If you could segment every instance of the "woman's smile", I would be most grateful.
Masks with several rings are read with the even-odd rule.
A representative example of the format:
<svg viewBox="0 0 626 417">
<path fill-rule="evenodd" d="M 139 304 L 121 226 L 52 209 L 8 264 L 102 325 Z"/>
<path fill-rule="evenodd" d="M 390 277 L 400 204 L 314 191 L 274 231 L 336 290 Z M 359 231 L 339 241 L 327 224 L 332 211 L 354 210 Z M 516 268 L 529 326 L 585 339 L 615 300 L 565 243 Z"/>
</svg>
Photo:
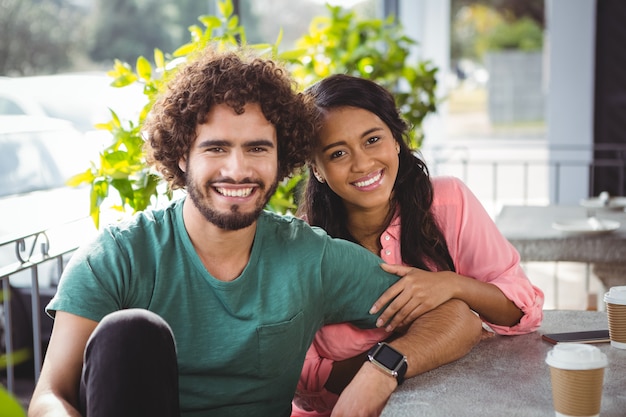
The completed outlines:
<svg viewBox="0 0 626 417">
<path fill-rule="evenodd" d="M 383 170 L 381 169 L 357 180 L 351 183 L 355 187 L 364 191 L 368 191 L 378 187 L 383 177 Z"/>
</svg>

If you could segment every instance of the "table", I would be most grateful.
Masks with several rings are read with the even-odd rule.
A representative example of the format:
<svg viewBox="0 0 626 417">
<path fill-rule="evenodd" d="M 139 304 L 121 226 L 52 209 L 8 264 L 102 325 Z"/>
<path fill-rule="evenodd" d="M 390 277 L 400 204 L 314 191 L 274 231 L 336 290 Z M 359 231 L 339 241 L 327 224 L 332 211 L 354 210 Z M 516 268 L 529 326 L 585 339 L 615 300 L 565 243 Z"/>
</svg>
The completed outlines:
<svg viewBox="0 0 626 417">
<path fill-rule="evenodd" d="M 452 416 L 477 417 L 539 417 L 554 416 L 549 368 L 545 361 L 548 351 L 554 346 L 541 339 L 541 334 L 585 330 L 608 329 L 606 313 L 597 311 L 545 310 L 543 325 L 537 332 L 518 336 L 496 336 L 482 341 L 464 357 L 452 363 L 409 379 L 393 393 L 380 417 L 448 417 Z M 595 345 L 607 355 L 609 364 L 605 374 L 600 417 L 624 417 L 626 413 L 626 351 L 612 347 L 607 343 L 600 343 Z"/>
<path fill-rule="evenodd" d="M 621 224 L 620 228 L 614 232 L 597 235 L 569 235 L 553 228 L 552 223 L 556 221 L 562 221 L 586 219 L 588 209 L 580 206 L 567 206 L 551 205 L 549 206 L 504 206 L 501 211 L 496 217 L 496 224 L 504 236 L 517 248 L 523 261 L 551 261 L 594 262 L 626 262 L 626 213 L 607 209 L 595 210 L 596 216 L 601 219 L 618 220 Z"/>
<path fill-rule="evenodd" d="M 561 261 L 590 263 L 594 265 L 594 272 L 606 287 L 626 284 L 626 212 L 604 209 L 593 209 L 597 218 L 620 221 L 621 225 L 619 229 L 613 232 L 599 235 L 573 235 L 564 233 L 552 227 L 552 222 L 585 219 L 590 209 L 580 206 L 548 205 L 550 206 L 504 206 L 495 221 L 500 231 L 517 248 L 523 262 L 536 261 L 557 262 Z"/>
</svg>

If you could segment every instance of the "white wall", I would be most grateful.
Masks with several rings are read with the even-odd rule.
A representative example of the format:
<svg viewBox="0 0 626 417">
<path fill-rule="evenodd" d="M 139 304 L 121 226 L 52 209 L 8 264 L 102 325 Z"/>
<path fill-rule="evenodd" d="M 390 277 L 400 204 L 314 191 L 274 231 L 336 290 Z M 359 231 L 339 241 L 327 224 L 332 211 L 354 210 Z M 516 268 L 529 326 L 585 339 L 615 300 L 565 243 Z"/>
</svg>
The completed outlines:
<svg viewBox="0 0 626 417">
<path fill-rule="evenodd" d="M 437 95 L 442 98 L 447 94 L 446 85 L 446 76 L 450 70 L 450 0 L 399 0 L 400 15 L 399 19 L 403 26 L 407 35 L 420 43 L 410 58 L 416 60 L 430 60 L 438 69 L 438 80 Z M 447 107 L 445 103 L 439 106 L 438 115 L 429 115 L 424 122 L 423 126 L 428 143 L 439 143 L 445 140 L 445 126 Z"/>
<path fill-rule="evenodd" d="M 547 75 L 546 83 L 547 89 L 546 115 L 547 139 L 550 148 L 565 145 L 579 145 L 590 148 L 593 144 L 595 37 L 596 0 L 545 0 L 547 25 L 546 61 Z M 561 194 L 561 203 L 576 203 L 582 198 L 587 197 L 588 171 L 584 170 L 572 171 L 563 173 L 560 180 Z M 591 152 L 580 151 L 574 157 L 592 160 Z M 551 154 L 553 159 L 562 159 L 564 153 L 552 149 Z"/>
</svg>

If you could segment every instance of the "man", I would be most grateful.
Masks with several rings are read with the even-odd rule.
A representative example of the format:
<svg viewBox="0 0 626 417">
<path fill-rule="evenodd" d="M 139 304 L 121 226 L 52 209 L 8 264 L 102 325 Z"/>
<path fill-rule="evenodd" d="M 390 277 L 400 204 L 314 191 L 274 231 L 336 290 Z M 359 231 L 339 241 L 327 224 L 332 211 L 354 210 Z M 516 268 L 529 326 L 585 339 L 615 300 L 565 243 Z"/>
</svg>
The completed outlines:
<svg viewBox="0 0 626 417">
<path fill-rule="evenodd" d="M 154 107 L 147 125 L 147 156 L 173 188 L 186 188 L 187 196 L 164 209 L 144 212 L 128 223 L 112 226 L 73 257 L 47 310 L 56 320 L 43 368 L 29 408 L 29 416 L 234 416 L 287 416 L 305 354 L 315 332 L 325 323 L 349 321 L 364 327 L 375 327 L 378 316 L 367 313 L 377 297 L 398 278 L 379 268 L 380 259 L 353 243 L 333 239 L 297 219 L 285 218 L 262 211 L 280 180 L 305 162 L 313 125 L 309 104 L 295 91 L 287 73 L 273 62 L 240 53 L 208 51 L 183 68 Z M 449 303 L 413 322 L 406 334 L 390 344 L 409 358 L 406 377 L 463 355 L 478 341 L 481 323 L 464 303 Z M 377 415 L 398 383 L 395 377 L 366 362 L 342 395 L 334 415 Z M 379 317 L 393 328 L 412 320 L 418 308 L 398 296 Z M 393 267 L 394 274 L 411 274 L 411 268 Z"/>
</svg>

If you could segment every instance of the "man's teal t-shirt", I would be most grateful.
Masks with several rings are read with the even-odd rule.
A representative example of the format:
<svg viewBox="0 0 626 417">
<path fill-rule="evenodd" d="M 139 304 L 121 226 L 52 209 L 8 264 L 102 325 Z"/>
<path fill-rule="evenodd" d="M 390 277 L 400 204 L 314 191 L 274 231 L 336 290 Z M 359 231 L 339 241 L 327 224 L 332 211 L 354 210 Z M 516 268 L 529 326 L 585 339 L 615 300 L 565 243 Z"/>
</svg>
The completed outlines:
<svg viewBox="0 0 626 417">
<path fill-rule="evenodd" d="M 130 222 L 108 227 L 96 240 L 80 249 L 72 258 L 61 280 L 57 293 L 46 309 L 52 316 L 55 311 L 63 311 L 99 321 L 108 313 L 124 308 L 143 308 L 155 312 L 166 320 L 173 330 L 177 347 L 182 416 L 289 416 L 292 400 L 305 355 L 315 333 L 323 324 L 350 321 L 362 327 L 373 327 L 377 317 L 368 313 L 373 302 L 398 278 L 380 269 L 381 259 L 356 244 L 331 238 L 319 229 L 312 228 L 301 220 L 265 212 L 260 216 L 248 265 L 237 279 L 226 283 L 213 278 L 204 267 L 187 234 L 182 217 L 183 199 L 163 209 L 141 213 Z"/>
</svg>

